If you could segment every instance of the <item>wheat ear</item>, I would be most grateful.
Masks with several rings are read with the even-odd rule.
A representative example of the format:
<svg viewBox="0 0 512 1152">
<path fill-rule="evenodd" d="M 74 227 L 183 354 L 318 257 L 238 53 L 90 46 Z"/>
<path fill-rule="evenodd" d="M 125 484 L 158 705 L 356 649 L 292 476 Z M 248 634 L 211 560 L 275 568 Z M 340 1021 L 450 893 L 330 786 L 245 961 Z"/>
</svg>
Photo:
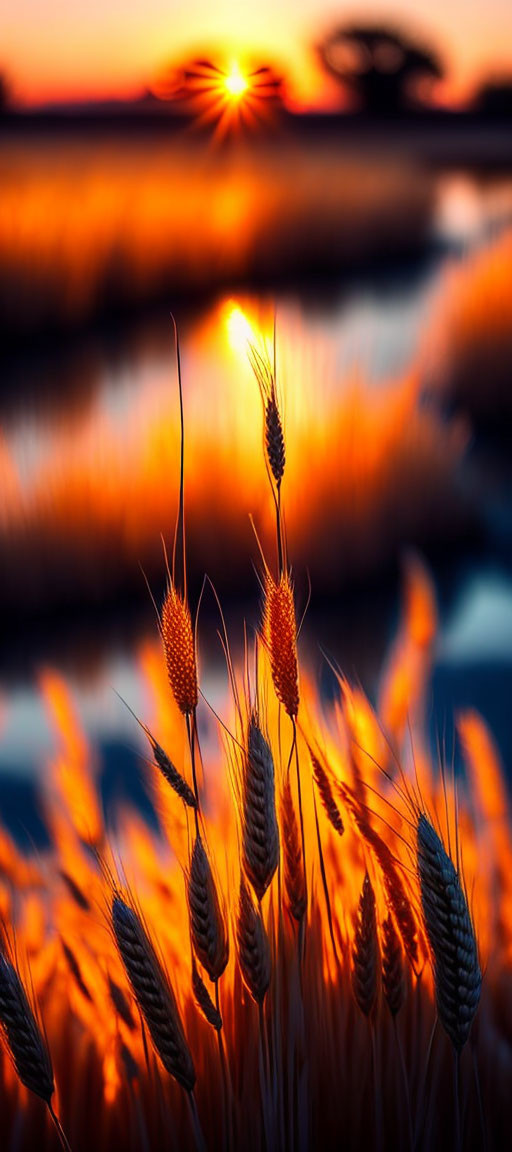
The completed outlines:
<svg viewBox="0 0 512 1152">
<path fill-rule="evenodd" d="M 389 913 L 382 925 L 382 985 L 384 996 L 390 1012 L 393 1017 L 397 1015 L 404 1002 L 405 994 L 405 981 L 402 945 L 391 915 Z"/>
<path fill-rule="evenodd" d="M 115 892 L 112 902 L 112 925 L 118 949 L 138 1007 L 147 1026 L 154 1046 L 166 1071 L 178 1081 L 187 1092 L 191 1092 L 195 1083 L 195 1072 L 192 1057 L 183 1030 L 175 996 L 166 973 L 161 966 L 147 932 L 136 912 Z"/>
<path fill-rule="evenodd" d="M 341 836 L 344 832 L 344 826 L 341 814 L 335 800 L 328 775 L 323 765 L 320 760 L 311 749 L 309 749 L 315 783 L 319 792 L 321 803 L 328 820 L 335 831 Z"/>
<path fill-rule="evenodd" d="M 192 955 L 192 986 L 195 1000 L 200 1010 L 207 1021 L 218 1033 L 222 1027 L 222 1018 L 220 1013 L 213 1001 L 207 988 L 200 975 L 194 955 Z"/>
<path fill-rule="evenodd" d="M 274 687 L 277 697 L 290 717 L 296 719 L 299 707 L 299 696 L 296 619 L 292 582 L 288 573 L 283 571 L 277 583 L 267 570 L 265 581 L 264 622 L 264 638 L 270 657 L 271 670 Z"/>
<path fill-rule="evenodd" d="M 307 899 L 300 834 L 289 779 L 287 775 L 284 781 L 281 802 L 281 813 L 283 856 L 283 868 L 284 882 L 288 905 L 291 914 L 296 921 L 300 923 L 304 916 L 307 905 Z"/>
<path fill-rule="evenodd" d="M 439 836 L 425 814 L 420 813 L 417 826 L 417 863 L 424 921 L 433 961 L 436 1000 L 439 1017 L 456 1051 L 460 1052 L 466 1043 L 479 1002 L 481 989 L 481 975 L 474 929 L 459 875 Z"/>
<path fill-rule="evenodd" d="M 245 984 L 256 1003 L 262 1004 L 270 983 L 271 969 L 270 948 L 261 913 L 252 900 L 247 884 L 242 876 L 240 886 L 237 921 L 237 938 L 240 967 Z"/>
<path fill-rule="evenodd" d="M 18 1076 L 23 1085 L 49 1105 L 55 1088 L 52 1065 L 48 1049 L 18 973 L 9 959 L 0 948 L 0 1022 L 6 1045 Z"/>
<path fill-rule="evenodd" d="M 244 869 L 258 899 L 262 899 L 271 882 L 279 862 L 279 835 L 275 804 L 275 774 L 273 756 L 269 745 L 259 725 L 257 715 L 253 712 L 249 719 L 246 754 L 244 758 L 242 784 L 242 844 Z"/>
<path fill-rule="evenodd" d="M 353 973 L 352 980 L 355 1000 L 363 1014 L 369 1018 L 377 1001 L 378 985 L 378 966 L 379 948 L 377 932 L 375 897 L 368 873 L 366 871 L 360 896 L 356 921 L 354 945 L 352 954 L 353 964 Z"/>
<path fill-rule="evenodd" d="M 161 612 L 161 630 L 169 682 L 174 698 L 182 714 L 190 716 L 195 710 L 198 700 L 198 680 L 195 641 L 189 605 L 171 582 L 168 589 Z"/>
<path fill-rule="evenodd" d="M 196 955 L 212 981 L 217 981 L 223 973 L 229 959 L 229 944 L 224 920 L 210 863 L 200 835 L 196 834 L 187 881 L 187 893 L 192 941 Z"/>
</svg>

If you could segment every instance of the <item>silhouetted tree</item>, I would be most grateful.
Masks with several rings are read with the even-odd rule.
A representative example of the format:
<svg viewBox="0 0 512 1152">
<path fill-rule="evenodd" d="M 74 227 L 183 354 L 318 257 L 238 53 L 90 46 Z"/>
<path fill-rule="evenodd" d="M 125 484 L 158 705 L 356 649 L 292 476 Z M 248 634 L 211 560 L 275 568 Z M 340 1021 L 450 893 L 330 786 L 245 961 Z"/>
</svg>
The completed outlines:
<svg viewBox="0 0 512 1152">
<path fill-rule="evenodd" d="M 443 65 L 435 52 L 412 40 L 397 30 L 383 26 L 366 26 L 352 25 L 337 28 L 328 35 L 320 46 L 320 54 L 327 71 L 347 87 L 359 108 L 373 115 L 397 114 L 415 106 L 425 106 L 425 89 L 443 75 Z"/>
<path fill-rule="evenodd" d="M 5 74 L 0 73 L 0 115 L 7 110 L 11 102 L 11 92 L 9 83 Z"/>
<path fill-rule="evenodd" d="M 491 118 L 512 119 L 512 77 L 500 80 L 490 80 L 483 84 L 476 96 L 473 107 L 482 115 Z"/>
</svg>

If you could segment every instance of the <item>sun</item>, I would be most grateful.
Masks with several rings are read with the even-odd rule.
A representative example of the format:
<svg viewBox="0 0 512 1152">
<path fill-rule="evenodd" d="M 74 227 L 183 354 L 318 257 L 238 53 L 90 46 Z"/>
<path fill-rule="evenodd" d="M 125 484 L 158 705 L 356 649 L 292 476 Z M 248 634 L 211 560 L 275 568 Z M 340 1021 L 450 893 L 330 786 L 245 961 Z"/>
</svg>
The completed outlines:
<svg viewBox="0 0 512 1152">
<path fill-rule="evenodd" d="M 236 62 L 231 65 L 230 71 L 224 77 L 224 86 L 230 98 L 235 100 L 239 100 L 247 90 L 249 86 L 248 80 L 241 71 L 239 66 Z"/>
<path fill-rule="evenodd" d="M 254 68 L 243 67 L 235 58 L 228 67 L 206 60 L 197 60 L 184 69 L 181 96 L 189 102 L 190 109 L 195 115 L 196 127 L 213 126 L 212 136 L 217 142 L 238 133 L 267 126 L 271 123 L 275 109 L 279 108 L 281 95 L 281 80 L 271 66 L 263 64 Z"/>
</svg>

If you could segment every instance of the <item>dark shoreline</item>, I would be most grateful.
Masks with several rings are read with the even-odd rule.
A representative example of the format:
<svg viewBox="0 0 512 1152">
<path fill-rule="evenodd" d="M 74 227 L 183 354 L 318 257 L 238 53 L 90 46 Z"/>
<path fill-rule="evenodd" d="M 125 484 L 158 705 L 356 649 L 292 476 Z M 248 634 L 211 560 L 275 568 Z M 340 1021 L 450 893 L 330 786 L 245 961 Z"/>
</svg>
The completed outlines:
<svg viewBox="0 0 512 1152">
<path fill-rule="evenodd" d="M 358 114 L 320 112 L 304 114 L 296 114 L 280 110 L 271 123 L 243 140 L 243 147 L 250 150 L 280 146 L 283 142 L 300 143 L 309 148 L 326 143 L 370 155 L 398 156 L 442 167 L 469 167 L 476 171 L 509 170 L 512 166 L 512 119 L 508 117 L 487 117 L 471 112 L 425 112 L 390 118 L 376 118 Z M 3 139 L 50 136 L 84 138 L 91 134 L 137 141 L 146 138 L 166 137 L 174 142 L 178 140 L 203 147 L 210 141 L 211 130 L 198 127 L 191 117 L 157 102 L 146 105 L 142 100 L 139 104 L 106 104 L 5 111 L 0 118 L 0 146 Z M 237 139 L 218 146 L 223 152 L 238 147 L 241 142 Z"/>
</svg>

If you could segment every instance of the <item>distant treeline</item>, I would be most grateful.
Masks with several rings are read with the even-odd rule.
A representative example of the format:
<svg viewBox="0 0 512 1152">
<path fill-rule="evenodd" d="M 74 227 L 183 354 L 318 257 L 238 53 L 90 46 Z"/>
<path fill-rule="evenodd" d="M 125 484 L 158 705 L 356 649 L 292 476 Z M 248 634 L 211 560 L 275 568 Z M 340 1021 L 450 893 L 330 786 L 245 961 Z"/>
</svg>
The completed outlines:
<svg viewBox="0 0 512 1152">
<path fill-rule="evenodd" d="M 417 117 L 428 112 L 440 118 L 447 113 L 439 105 L 437 89 L 448 73 L 442 54 L 434 47 L 394 24 L 355 22 L 333 27 L 312 50 L 324 69 L 339 85 L 340 105 L 345 113 L 357 114 L 376 119 Z M 213 57 L 166 63 L 136 101 L 56 106 L 39 111 L 55 121 L 59 116 L 78 117 L 82 122 L 93 117 L 118 120 L 125 116 L 158 122 L 159 115 L 177 123 L 195 118 L 210 96 L 222 90 L 223 70 Z M 512 120 L 512 66 L 509 74 L 491 76 L 482 83 L 466 106 L 467 114 L 488 120 Z M 247 70 L 248 90 L 252 99 L 274 111 L 285 110 L 287 102 L 287 80 L 271 62 L 259 60 Z M 21 111 L 17 104 L 15 88 L 0 64 L 0 114 L 4 120 Z M 262 116 L 263 124 L 270 122 L 268 116 Z"/>
</svg>

